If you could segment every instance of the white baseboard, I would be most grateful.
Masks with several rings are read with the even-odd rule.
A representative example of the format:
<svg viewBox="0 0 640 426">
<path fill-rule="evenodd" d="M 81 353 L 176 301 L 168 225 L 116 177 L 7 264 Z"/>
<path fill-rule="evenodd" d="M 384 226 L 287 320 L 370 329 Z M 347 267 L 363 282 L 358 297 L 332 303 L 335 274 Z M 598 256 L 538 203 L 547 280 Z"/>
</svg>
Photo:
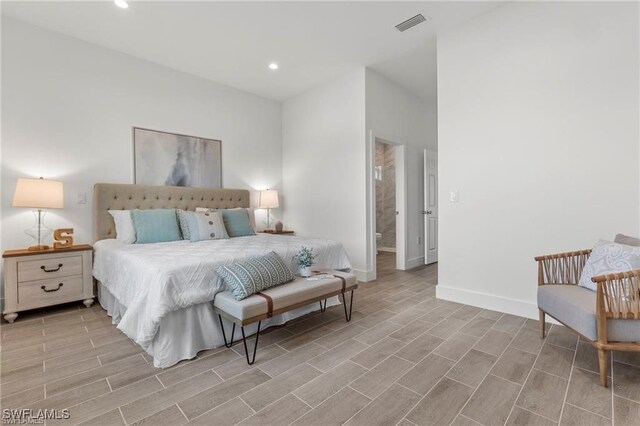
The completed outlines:
<svg viewBox="0 0 640 426">
<path fill-rule="evenodd" d="M 353 269 L 353 273 L 356 277 L 359 282 L 367 282 L 372 281 L 376 279 L 374 270 L 365 271 L 357 269 Z"/>
<path fill-rule="evenodd" d="M 539 319 L 537 304 L 531 302 L 500 296 L 445 286 L 438 283 L 436 287 L 436 296 L 437 298 L 496 311 L 529 318 L 537 320 Z M 547 316 L 546 318 L 547 322 L 558 324 L 554 319 Z"/>
<path fill-rule="evenodd" d="M 396 252 L 396 248 L 388 247 L 378 247 L 377 249 L 378 251 L 387 252 L 391 252 L 395 253 Z"/>
<path fill-rule="evenodd" d="M 424 257 L 418 257 L 416 258 L 408 259 L 405 265 L 407 270 L 415 268 L 424 265 Z"/>
</svg>

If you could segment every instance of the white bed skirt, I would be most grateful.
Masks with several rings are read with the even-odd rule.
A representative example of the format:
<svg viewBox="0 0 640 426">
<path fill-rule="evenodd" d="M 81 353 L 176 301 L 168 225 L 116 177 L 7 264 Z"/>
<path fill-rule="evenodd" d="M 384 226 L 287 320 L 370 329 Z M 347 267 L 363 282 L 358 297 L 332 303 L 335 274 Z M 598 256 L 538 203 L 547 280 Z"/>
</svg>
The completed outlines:
<svg viewBox="0 0 640 426">
<path fill-rule="evenodd" d="M 212 302 L 206 302 L 171 312 L 161 319 L 157 334 L 148 347 L 142 347 L 154 360 L 154 366 L 160 368 L 167 368 L 182 360 L 194 358 L 198 352 L 222 346 L 224 342 L 217 313 L 214 313 Z M 128 308 L 122 304 L 98 281 L 98 298 L 100 304 L 112 318 L 112 323 L 117 325 Z M 261 330 L 276 325 L 280 325 L 300 316 L 319 310 L 318 302 L 278 315 L 266 320 L 262 321 Z M 257 327 L 257 323 L 245 327 L 245 332 L 247 336 L 255 334 Z M 327 306 L 333 306 L 341 303 L 335 295 L 327 300 Z M 229 339 L 232 325 L 230 321 L 222 319 Z M 239 339 L 239 332 L 233 339 Z"/>
</svg>

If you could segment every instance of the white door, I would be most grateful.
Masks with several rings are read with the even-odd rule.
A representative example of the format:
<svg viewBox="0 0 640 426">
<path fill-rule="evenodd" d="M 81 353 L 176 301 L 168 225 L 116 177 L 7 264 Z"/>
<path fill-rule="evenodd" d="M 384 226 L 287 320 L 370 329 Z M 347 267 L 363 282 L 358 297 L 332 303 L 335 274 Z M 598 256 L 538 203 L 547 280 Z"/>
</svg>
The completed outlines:
<svg viewBox="0 0 640 426">
<path fill-rule="evenodd" d="M 438 261 L 438 215 L 437 154 L 435 151 L 424 149 L 424 209 L 423 211 L 425 232 L 424 239 L 425 254 L 424 252 L 425 264 L 430 264 Z"/>
</svg>

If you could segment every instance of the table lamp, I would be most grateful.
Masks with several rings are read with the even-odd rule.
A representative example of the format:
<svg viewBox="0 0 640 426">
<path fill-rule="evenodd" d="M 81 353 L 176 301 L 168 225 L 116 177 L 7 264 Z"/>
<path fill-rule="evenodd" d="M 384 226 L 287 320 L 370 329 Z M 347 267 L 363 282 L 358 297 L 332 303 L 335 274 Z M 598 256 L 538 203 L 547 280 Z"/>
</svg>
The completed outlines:
<svg viewBox="0 0 640 426">
<path fill-rule="evenodd" d="M 43 209 L 59 208 L 63 208 L 63 183 L 59 181 L 46 180 L 42 178 L 36 179 L 18 178 L 12 205 L 14 207 L 35 208 L 36 224 L 25 230 L 26 234 L 31 236 L 37 241 L 36 245 L 28 247 L 29 251 L 46 250 L 50 248 L 46 245 L 42 244 L 42 240 L 51 234 L 51 229 L 45 226 L 43 222 L 44 213 Z"/>
<path fill-rule="evenodd" d="M 259 191 L 259 197 L 258 208 L 267 209 L 267 230 L 270 226 L 270 209 L 279 207 L 278 193 L 277 190 L 271 190 L 268 189 Z"/>
</svg>

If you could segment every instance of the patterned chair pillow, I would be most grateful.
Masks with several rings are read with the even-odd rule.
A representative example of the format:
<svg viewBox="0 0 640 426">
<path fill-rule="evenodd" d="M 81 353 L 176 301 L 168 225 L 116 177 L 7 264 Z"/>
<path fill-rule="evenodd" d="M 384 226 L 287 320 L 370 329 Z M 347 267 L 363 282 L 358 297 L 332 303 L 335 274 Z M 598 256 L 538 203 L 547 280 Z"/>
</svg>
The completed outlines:
<svg viewBox="0 0 640 426">
<path fill-rule="evenodd" d="M 178 217 L 183 239 L 193 242 L 206 240 L 225 239 L 229 238 L 225 228 L 221 213 L 217 212 L 192 212 L 181 210 L 177 210 Z"/>
<path fill-rule="evenodd" d="M 580 278 L 579 285 L 594 291 L 598 290 L 596 284 L 591 281 L 591 277 L 619 272 L 623 272 L 635 269 L 640 269 L 640 247 L 635 247 L 601 240 L 594 246 L 590 255 L 584 267 Z"/>
<path fill-rule="evenodd" d="M 291 271 L 279 255 L 274 252 L 242 260 L 229 265 L 219 267 L 216 271 L 223 280 L 226 286 L 232 293 L 236 300 L 241 300 L 253 294 L 272 287 L 292 281 L 294 277 Z"/>
</svg>

